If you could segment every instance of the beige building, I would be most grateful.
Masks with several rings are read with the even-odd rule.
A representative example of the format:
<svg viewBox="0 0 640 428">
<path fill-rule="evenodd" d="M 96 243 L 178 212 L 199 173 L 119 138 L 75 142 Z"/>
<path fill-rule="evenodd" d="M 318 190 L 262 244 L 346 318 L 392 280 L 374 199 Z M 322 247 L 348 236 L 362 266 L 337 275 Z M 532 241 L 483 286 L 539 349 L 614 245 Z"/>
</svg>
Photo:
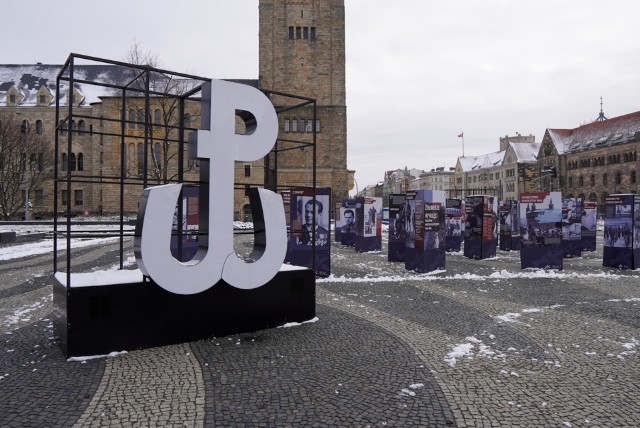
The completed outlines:
<svg viewBox="0 0 640 428">
<path fill-rule="evenodd" d="M 334 198 L 346 198 L 351 187 L 354 171 L 347 171 L 344 0 L 312 1 L 259 0 L 259 79 L 236 81 L 268 91 L 294 95 L 308 99 L 307 105 L 293 109 L 301 100 L 272 94 L 271 99 L 279 113 L 278 170 L 277 183 L 278 187 L 311 185 L 313 181 L 314 137 L 315 130 L 316 184 L 320 187 L 330 187 Z M 135 213 L 142 188 L 141 171 L 146 167 L 149 186 L 177 178 L 178 164 L 179 119 L 174 106 L 168 105 L 166 99 L 152 97 L 147 112 L 143 98 L 129 93 L 126 102 L 124 131 L 122 124 L 121 95 L 108 88 L 83 84 L 82 80 L 120 85 L 131 79 L 123 67 L 104 65 L 75 65 L 76 83 L 71 97 L 63 81 L 59 102 L 60 106 L 67 106 L 67 99 L 73 102 L 73 122 L 61 124 L 59 129 L 60 149 L 57 160 L 61 177 L 65 176 L 69 167 L 75 178 L 70 194 L 62 185 L 54 196 L 51 181 L 29 193 L 34 217 L 50 215 L 53 211 L 53 199 L 58 197 L 58 212 L 63 211 L 69 197 L 73 213 L 113 213 L 120 209 L 120 187 L 108 177 L 120 174 L 124 165 L 128 186 L 124 196 L 124 211 Z M 60 65 L 0 65 L 0 111 L 31 123 L 30 133 L 36 132 L 53 145 L 56 130 L 56 76 L 61 69 Z M 236 164 L 236 194 L 234 208 L 236 220 L 247 220 L 251 214 L 246 193 L 248 187 L 274 184 L 275 157 L 272 153 L 267 160 Z M 189 132 L 198 128 L 200 123 L 199 101 L 186 102 L 184 115 L 185 143 Z M 199 163 L 185 154 L 183 165 L 185 181 L 198 181 Z M 153 124 L 145 148 L 145 117 Z M 121 130 L 125 133 L 124 150 L 120 143 Z M 67 145 L 70 131 L 72 136 L 72 148 Z"/>
<path fill-rule="evenodd" d="M 541 144 L 533 142 L 509 142 L 505 150 L 503 165 L 502 193 L 502 200 L 518 200 L 521 193 L 536 191 L 537 181 L 537 157 Z"/>
<path fill-rule="evenodd" d="M 427 190 L 441 190 L 445 191 L 448 197 L 454 186 L 454 175 L 455 168 L 451 168 L 447 171 L 444 167 L 439 167 L 428 171 L 424 171 L 416 178 L 411 181 L 410 186 L 410 190 L 418 190 L 422 189 Z"/>
<path fill-rule="evenodd" d="M 565 195 L 598 202 L 601 208 L 608 194 L 621 193 L 639 193 L 637 174 L 638 168 L 637 153 L 640 142 L 640 111 L 621 116 L 607 119 L 601 114 L 598 120 L 573 129 L 546 129 L 538 157 L 539 191 L 559 190 Z"/>
</svg>

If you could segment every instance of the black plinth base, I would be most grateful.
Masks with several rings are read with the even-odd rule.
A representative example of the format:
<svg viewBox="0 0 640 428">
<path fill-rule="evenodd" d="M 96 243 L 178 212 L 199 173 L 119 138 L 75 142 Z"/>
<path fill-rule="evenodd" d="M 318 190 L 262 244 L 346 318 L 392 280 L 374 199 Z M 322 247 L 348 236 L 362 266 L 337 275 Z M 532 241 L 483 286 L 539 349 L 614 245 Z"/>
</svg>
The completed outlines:
<svg viewBox="0 0 640 428">
<path fill-rule="evenodd" d="M 270 282 L 254 290 L 243 290 L 232 287 L 222 281 L 205 292 L 188 296 L 171 293 L 151 282 L 87 287 L 67 288 L 56 280 L 53 287 L 54 311 L 54 330 L 64 354 L 68 357 L 107 354 L 114 351 L 133 350 L 241 333 L 276 327 L 288 322 L 302 322 L 315 317 L 315 277 L 313 271 L 306 269 L 279 272 Z"/>
</svg>

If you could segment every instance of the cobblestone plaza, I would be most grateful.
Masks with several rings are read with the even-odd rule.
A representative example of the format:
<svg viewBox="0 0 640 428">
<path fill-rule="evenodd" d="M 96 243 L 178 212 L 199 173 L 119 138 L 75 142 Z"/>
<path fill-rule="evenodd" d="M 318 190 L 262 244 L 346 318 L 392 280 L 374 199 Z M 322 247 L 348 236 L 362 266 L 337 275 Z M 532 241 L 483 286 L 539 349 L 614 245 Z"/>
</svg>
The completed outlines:
<svg viewBox="0 0 640 428">
<path fill-rule="evenodd" d="M 403 426 L 640 426 L 640 367 L 637 353 L 640 336 L 640 273 L 602 268 L 602 239 L 600 234 L 597 252 L 566 260 L 560 272 L 521 271 L 519 253 L 499 251 L 494 259 L 470 260 L 457 253 L 447 255 L 447 270 L 429 275 L 406 272 L 403 265 L 386 262 L 386 252 L 362 253 L 332 244 L 332 276 L 317 282 L 317 320 L 301 325 L 125 353 L 112 357 L 67 362 L 53 339 L 51 254 L 0 260 L 0 421 L 2 426 L 228 426 L 245 427 L 290 426 L 348 427 Z M 118 243 L 85 247 L 74 251 L 74 266 L 83 271 L 109 268 L 117 264 Z M 127 256 L 132 256 L 132 242 L 127 242 Z"/>
</svg>

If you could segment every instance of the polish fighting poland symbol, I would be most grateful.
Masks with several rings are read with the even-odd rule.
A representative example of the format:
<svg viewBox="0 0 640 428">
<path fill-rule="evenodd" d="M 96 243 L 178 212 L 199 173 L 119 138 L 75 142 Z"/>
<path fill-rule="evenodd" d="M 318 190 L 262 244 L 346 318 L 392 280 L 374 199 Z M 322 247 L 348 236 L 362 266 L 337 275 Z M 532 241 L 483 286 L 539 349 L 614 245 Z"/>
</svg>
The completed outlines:
<svg viewBox="0 0 640 428">
<path fill-rule="evenodd" d="M 252 162 L 263 158 L 272 148 L 278 133 L 277 115 L 269 99 L 257 89 L 246 85 L 217 80 L 212 80 L 210 85 L 205 83 L 202 90 L 202 125 L 197 134 L 197 157 L 204 161 L 202 181 L 208 181 L 208 192 L 200 192 L 208 206 L 208 220 L 201 220 L 201 229 L 209 231 L 193 259 L 187 262 L 180 262 L 171 255 L 170 246 L 173 218 L 182 184 L 168 184 L 145 189 L 141 199 L 135 236 L 135 255 L 141 271 L 161 287 L 171 292 L 185 295 L 199 293 L 208 289 L 221 280 L 239 289 L 253 289 L 268 283 L 279 271 L 286 254 L 287 240 L 284 206 L 280 195 L 265 189 L 258 189 L 259 200 L 252 200 L 252 207 L 260 207 L 262 212 L 253 215 L 265 223 L 253 226 L 261 236 L 256 235 L 256 245 L 249 262 L 238 258 L 233 247 L 234 166 L 236 161 Z M 245 121 L 246 130 L 245 134 L 235 134 L 237 115 Z"/>
</svg>

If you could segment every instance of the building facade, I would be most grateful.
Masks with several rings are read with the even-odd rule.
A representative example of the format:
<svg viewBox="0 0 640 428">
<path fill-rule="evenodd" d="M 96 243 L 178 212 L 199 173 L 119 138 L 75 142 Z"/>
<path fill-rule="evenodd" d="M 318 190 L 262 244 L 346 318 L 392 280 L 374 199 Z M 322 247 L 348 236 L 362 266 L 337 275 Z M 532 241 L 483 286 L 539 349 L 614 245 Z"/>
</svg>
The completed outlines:
<svg viewBox="0 0 640 428">
<path fill-rule="evenodd" d="M 345 61 L 345 19 L 344 0 L 297 0 L 259 0 L 260 27 L 259 44 L 259 87 L 263 89 L 294 94 L 317 100 L 315 116 L 311 105 L 280 115 L 280 125 L 283 138 L 311 143 L 314 127 L 316 132 L 317 187 L 330 187 L 334 198 L 339 199 L 347 198 L 352 185 L 353 172 L 347 171 L 347 137 Z M 299 150 L 287 151 L 283 157 L 278 159 L 279 185 L 288 186 L 307 186 L 311 184 L 310 169 L 312 158 L 312 146 L 307 146 Z M 275 96 L 271 99 L 278 107 L 290 107 L 294 101 Z"/>
<path fill-rule="evenodd" d="M 317 100 L 315 112 L 311 105 L 290 109 L 297 102 L 291 97 L 271 95 L 271 100 L 279 113 L 279 140 L 297 140 L 300 149 L 284 151 L 277 156 L 278 186 L 307 186 L 312 184 L 314 130 L 315 136 L 318 187 L 331 187 L 334 198 L 346 198 L 353 182 L 353 171 L 347 171 L 344 0 L 312 1 L 259 0 L 259 75 L 257 80 L 235 80 L 264 90 L 279 92 Z M 108 214 L 119 210 L 119 188 L 101 177 L 120 173 L 124 164 L 126 178 L 133 183 L 139 179 L 142 168 L 146 164 L 149 185 L 159 184 L 175 177 L 178 169 L 177 160 L 178 118 L 174 106 L 167 106 L 167 100 L 152 98 L 147 112 L 143 97 L 127 96 L 124 151 L 120 145 L 121 97 L 109 90 L 76 83 L 70 95 L 67 87 L 61 91 L 59 104 L 66 107 L 71 100 L 76 119 L 70 123 L 60 124 L 59 137 L 62 143 L 72 134 L 72 150 L 62 144 L 58 158 L 59 172 L 64 176 L 68 167 L 85 182 L 74 183 L 70 193 L 61 187 L 55 196 L 51 182 L 29 193 L 34 217 L 52 215 L 54 197 L 63 208 L 71 197 L 72 213 Z M 56 76 L 61 69 L 60 65 L 0 65 L 0 114 L 11 115 L 32 125 L 29 129 L 53 145 L 56 129 Z M 275 172 L 275 158 L 271 154 L 266 161 L 238 162 L 235 169 L 236 187 L 233 216 L 238 220 L 250 220 L 247 188 L 264 185 L 267 174 Z M 117 67 L 86 65 L 77 65 L 74 72 L 85 79 L 121 84 L 131 79 Z M 200 125 L 199 102 L 186 103 L 184 120 L 185 138 Z M 198 181 L 199 162 L 184 156 L 185 181 Z M 137 212 L 140 190 L 125 192 L 124 201 L 125 212 Z M 145 118 L 153 123 L 150 140 L 146 147 L 142 144 Z M 279 143 L 281 150 L 286 143 Z"/>
<path fill-rule="evenodd" d="M 637 153 L 640 142 L 640 111 L 621 116 L 600 120 L 572 129 L 546 129 L 538 157 L 539 190 L 559 190 L 565 195 L 591 201 L 596 201 L 602 209 L 607 195 L 617 193 L 639 193 L 637 175 L 638 168 Z"/>
<path fill-rule="evenodd" d="M 410 190 L 418 190 L 422 189 L 427 190 L 441 190 L 447 192 L 447 196 L 454 187 L 454 172 L 455 168 L 451 168 L 447 170 L 443 167 L 438 167 L 429 171 L 425 171 L 420 174 L 420 176 L 412 180 L 410 184 Z"/>
</svg>

